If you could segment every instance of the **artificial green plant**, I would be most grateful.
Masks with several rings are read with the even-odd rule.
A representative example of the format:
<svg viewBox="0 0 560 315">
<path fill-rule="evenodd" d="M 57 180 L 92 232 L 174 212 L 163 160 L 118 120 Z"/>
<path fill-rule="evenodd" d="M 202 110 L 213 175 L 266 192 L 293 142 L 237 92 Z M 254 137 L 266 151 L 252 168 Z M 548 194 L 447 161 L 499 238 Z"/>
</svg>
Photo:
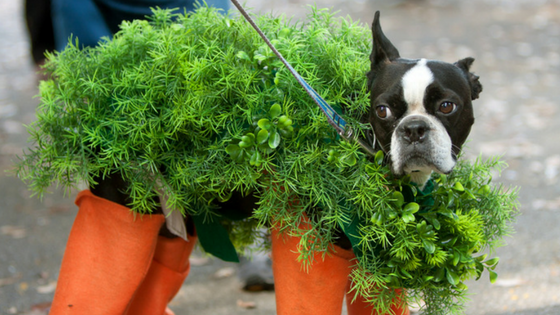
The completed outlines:
<svg viewBox="0 0 560 315">
<path fill-rule="evenodd" d="M 448 311 L 460 311 L 466 294 L 464 280 L 479 277 L 485 269 L 494 280 L 496 259 L 487 259 L 481 252 L 493 250 L 510 231 L 510 224 L 516 213 L 516 191 L 491 184 L 492 172 L 501 170 L 504 164 L 496 160 L 461 161 L 451 175 L 435 175 L 430 184 L 434 188 L 426 194 L 410 183 L 408 178 L 394 178 L 384 164 L 381 152 L 374 159 L 364 154 L 357 145 L 341 141 L 318 108 L 251 27 L 241 18 L 222 14 L 213 9 L 201 6 L 195 13 L 175 14 L 167 10 L 155 10 L 150 21 L 124 22 L 112 40 L 106 39 L 96 48 L 79 49 L 78 39 L 72 40 L 64 51 L 50 54 L 44 68 L 52 74 L 51 80 L 41 82 L 37 121 L 28 127 L 33 145 L 17 163 L 17 174 L 40 196 L 54 183 L 68 190 L 83 181 L 94 185 L 94 177 L 120 172 L 128 183 L 132 211 L 144 213 L 153 208 L 158 190 L 167 192 L 167 206 L 186 215 L 202 216 L 226 224 L 233 242 L 240 245 L 252 243 L 258 224 L 274 225 L 302 238 L 301 259 L 312 267 L 313 252 L 324 252 L 336 238 L 335 229 L 341 229 L 351 236 L 358 259 L 353 273 L 354 289 L 374 303 L 380 311 L 387 311 L 391 303 L 425 300 L 425 314 L 442 314 Z M 368 29 L 347 18 L 335 18 L 331 11 L 312 8 L 306 22 L 295 22 L 282 17 L 258 16 L 257 23 L 296 70 L 332 105 L 341 110 L 355 131 L 363 133 L 367 129 L 359 120 L 370 108 L 365 74 L 369 66 L 371 35 Z M 219 203 L 228 199 L 232 191 L 255 194 L 260 201 L 253 217 L 235 222 L 226 220 L 220 212 Z M 314 228 L 305 231 L 299 228 L 303 220 L 309 220 Z"/>
</svg>

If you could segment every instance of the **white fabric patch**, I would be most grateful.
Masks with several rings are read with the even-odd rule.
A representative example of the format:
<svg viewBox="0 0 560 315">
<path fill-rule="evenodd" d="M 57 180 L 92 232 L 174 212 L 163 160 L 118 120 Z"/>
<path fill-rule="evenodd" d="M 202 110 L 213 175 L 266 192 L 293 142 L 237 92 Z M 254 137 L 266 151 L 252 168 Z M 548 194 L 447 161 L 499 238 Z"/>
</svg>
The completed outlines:
<svg viewBox="0 0 560 315">
<path fill-rule="evenodd" d="M 172 210 L 167 207 L 167 198 L 163 191 L 158 191 L 160 197 L 161 207 L 164 213 L 166 221 L 166 225 L 169 231 L 175 235 L 181 238 L 188 242 L 187 230 L 183 216 L 179 210 Z"/>
<path fill-rule="evenodd" d="M 426 113 L 423 103 L 426 89 L 434 80 L 433 74 L 427 65 L 427 59 L 421 59 L 415 66 L 406 72 L 401 81 L 403 89 L 403 93 L 404 99 L 408 105 L 408 113 Z"/>
<path fill-rule="evenodd" d="M 158 186 L 157 191 L 160 199 L 161 207 L 165 217 L 167 229 L 173 234 L 180 237 L 186 241 L 188 241 L 187 228 L 183 216 L 179 210 L 170 209 L 167 205 L 168 203 L 168 198 L 164 190 L 160 180 L 157 181 Z"/>
</svg>

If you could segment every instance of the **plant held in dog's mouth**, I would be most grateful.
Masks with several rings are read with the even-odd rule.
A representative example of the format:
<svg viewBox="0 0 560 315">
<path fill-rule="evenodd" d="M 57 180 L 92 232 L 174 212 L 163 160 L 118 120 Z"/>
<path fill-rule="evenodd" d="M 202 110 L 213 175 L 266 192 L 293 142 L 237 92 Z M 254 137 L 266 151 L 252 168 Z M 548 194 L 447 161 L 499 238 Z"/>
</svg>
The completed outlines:
<svg viewBox="0 0 560 315">
<path fill-rule="evenodd" d="M 45 68 L 52 73 L 52 79 L 41 83 L 38 120 L 29 127 L 34 146 L 18 162 L 18 174 L 37 193 L 42 194 L 54 182 L 68 190 L 84 180 L 92 185 L 95 177 L 120 172 L 130 184 L 128 188 L 134 211 L 145 213 L 154 207 L 158 191 L 165 190 L 168 206 L 184 214 L 213 218 L 226 225 L 236 246 L 253 242 L 258 224 L 272 224 L 302 235 L 301 258 L 309 264 L 313 251 L 325 251 L 337 237 L 335 230 L 342 229 L 349 237 L 358 260 L 353 275 L 354 289 L 375 303 L 380 311 L 388 311 L 390 304 L 424 299 L 426 314 L 438 314 L 461 309 L 466 292 L 465 280 L 480 277 L 485 269 L 494 281 L 497 258 L 489 259 L 482 252 L 496 248 L 511 231 L 510 225 L 517 212 L 516 191 L 492 185 L 492 174 L 505 166 L 496 159 L 460 162 L 450 175 L 435 175 L 422 190 L 410 183 L 408 177 L 394 178 L 383 164 L 383 154 L 370 159 L 354 144 L 342 142 L 313 102 L 252 29 L 242 19 L 223 16 L 210 8 L 200 8 L 194 14 L 176 15 L 164 10 L 156 10 L 151 22 L 135 21 L 122 24 L 122 29 L 112 40 L 103 42 L 99 47 L 80 50 L 78 43 L 69 45 L 63 52 L 50 55 Z M 369 108 L 366 74 L 371 42 L 369 30 L 348 19 L 335 18 L 329 11 L 313 9 L 306 23 L 291 23 L 283 18 L 260 16 L 256 22 L 301 75 L 330 103 L 341 109 L 354 130 L 366 134 L 367 128 L 358 121 Z M 235 222 L 227 220 L 220 211 L 220 203 L 228 199 L 233 191 L 253 194 L 261 200 L 252 217 Z M 313 224 L 313 230 L 298 230 L 303 221 Z M 394 288 L 406 288 L 406 295 Z"/>
</svg>

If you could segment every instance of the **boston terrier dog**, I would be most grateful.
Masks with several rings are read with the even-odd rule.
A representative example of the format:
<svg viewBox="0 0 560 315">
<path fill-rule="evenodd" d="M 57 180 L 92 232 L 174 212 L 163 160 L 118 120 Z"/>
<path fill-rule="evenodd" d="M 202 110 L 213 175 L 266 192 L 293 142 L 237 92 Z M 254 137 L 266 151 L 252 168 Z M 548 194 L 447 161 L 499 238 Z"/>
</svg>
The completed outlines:
<svg viewBox="0 0 560 315">
<path fill-rule="evenodd" d="M 371 68 L 367 75 L 371 102 L 371 106 L 367 120 L 372 126 L 375 137 L 375 148 L 383 150 L 388 156 L 392 171 L 396 176 L 410 174 L 412 181 L 422 187 L 429 178 L 432 172 L 447 174 L 453 170 L 461 147 L 467 137 L 474 122 L 473 110 L 471 101 L 477 99 L 482 89 L 479 78 L 469 71 L 474 59 L 466 58 L 453 64 L 423 59 L 402 59 L 398 51 L 383 33 L 379 20 L 379 12 L 376 12 L 372 27 L 373 41 L 373 49 L 370 56 Z"/>
</svg>

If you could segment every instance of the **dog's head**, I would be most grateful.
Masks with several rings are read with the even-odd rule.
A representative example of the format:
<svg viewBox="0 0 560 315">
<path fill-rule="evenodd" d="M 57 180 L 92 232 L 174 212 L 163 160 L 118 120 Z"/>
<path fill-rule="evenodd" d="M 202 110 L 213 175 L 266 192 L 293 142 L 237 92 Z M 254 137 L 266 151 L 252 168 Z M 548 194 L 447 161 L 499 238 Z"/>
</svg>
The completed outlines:
<svg viewBox="0 0 560 315">
<path fill-rule="evenodd" d="M 370 113 L 368 119 L 373 127 L 376 140 L 376 149 L 381 149 L 389 156 L 392 172 L 398 176 L 411 173 L 412 180 L 418 184 L 423 185 L 433 171 L 445 174 L 450 173 L 454 168 L 458 154 L 469 133 L 474 120 L 471 101 L 477 98 L 482 89 L 477 76 L 468 71 L 475 59 L 466 58 L 453 64 L 423 59 L 402 59 L 398 51 L 382 32 L 379 20 L 379 12 L 376 12 L 372 27 L 373 41 L 373 49 L 371 55 L 371 70 L 367 75 L 371 101 Z"/>
</svg>

